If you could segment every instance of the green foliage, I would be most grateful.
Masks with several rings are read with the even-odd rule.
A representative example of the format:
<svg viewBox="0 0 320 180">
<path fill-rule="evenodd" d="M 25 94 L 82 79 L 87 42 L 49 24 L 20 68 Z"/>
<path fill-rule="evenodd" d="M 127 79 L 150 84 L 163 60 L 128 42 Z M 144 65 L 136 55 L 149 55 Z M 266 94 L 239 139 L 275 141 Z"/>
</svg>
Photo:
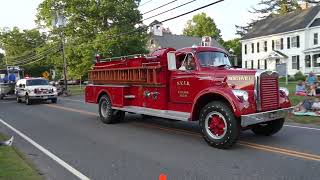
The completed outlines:
<svg viewBox="0 0 320 180">
<path fill-rule="evenodd" d="M 211 17 L 207 16 L 206 13 L 199 13 L 201 14 L 194 15 L 191 21 L 190 19 L 185 26 L 184 31 L 183 29 L 183 34 L 189 36 L 194 36 L 198 37 L 209 36 L 217 40 L 218 42 L 223 43 L 221 32 L 217 27 L 214 21 Z"/>
<path fill-rule="evenodd" d="M 242 55 L 241 49 L 242 49 L 241 43 L 239 38 L 234 39 L 230 40 L 224 42 L 223 45 L 231 54 L 230 50 L 232 49 L 233 51 L 233 55 L 235 55 L 236 56 L 238 61 L 238 65 L 242 64 L 241 63 Z"/>
<path fill-rule="evenodd" d="M 294 75 L 294 79 L 297 81 L 301 81 L 299 80 L 304 81 L 306 80 L 306 76 L 300 71 L 298 72 Z"/>
<path fill-rule="evenodd" d="M 37 22 L 40 25 L 53 30 L 50 36 L 55 41 L 59 40 L 59 34 L 63 30 L 65 35 L 66 43 L 65 51 L 68 64 L 68 77 L 70 78 L 77 79 L 86 75 L 88 70 L 92 67 L 94 56 L 97 52 L 101 53 L 106 57 L 119 56 L 138 53 L 146 53 L 145 46 L 147 37 L 145 28 L 137 28 L 137 24 L 139 24 L 142 18 L 137 5 L 140 1 L 132 0 L 120 0 L 116 1 L 112 0 L 62 0 L 58 1 L 54 0 L 45 0 L 38 6 Z M 64 15 L 68 20 L 65 28 L 61 29 L 53 29 L 52 24 L 53 14 L 55 14 L 54 9 Z M 55 63 L 55 65 L 62 63 L 62 59 L 51 58 Z"/>
</svg>

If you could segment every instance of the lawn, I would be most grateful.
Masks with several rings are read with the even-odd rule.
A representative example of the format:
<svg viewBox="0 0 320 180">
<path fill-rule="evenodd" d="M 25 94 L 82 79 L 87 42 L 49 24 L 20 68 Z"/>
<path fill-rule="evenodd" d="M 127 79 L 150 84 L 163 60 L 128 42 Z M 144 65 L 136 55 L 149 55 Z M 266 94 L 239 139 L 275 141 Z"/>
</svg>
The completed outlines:
<svg viewBox="0 0 320 180">
<path fill-rule="evenodd" d="M 24 157 L 21 153 L 17 151 L 14 147 L 0 146 L 0 179 L 11 180 L 21 179 L 28 180 L 38 180 L 43 179 L 39 174 L 32 166 Z M 6 138 L 0 134 L 0 141 L 1 141 L 8 138 Z"/>
<path fill-rule="evenodd" d="M 80 85 L 68 85 L 68 89 L 71 93 L 71 95 L 80 95 L 84 94 L 85 85 L 82 85 L 80 88 Z"/>
<path fill-rule="evenodd" d="M 300 96 L 296 96 L 294 95 L 295 93 L 296 82 L 289 82 L 287 86 L 284 82 L 281 82 L 279 83 L 280 87 L 286 87 L 288 88 L 290 93 L 289 96 L 289 97 L 291 101 L 292 105 L 297 105 L 297 104 L 305 99 L 305 97 Z M 292 115 L 289 117 L 289 121 L 298 123 L 309 124 L 315 124 L 320 125 L 320 119 L 319 117 L 301 116 L 296 116 Z"/>
</svg>

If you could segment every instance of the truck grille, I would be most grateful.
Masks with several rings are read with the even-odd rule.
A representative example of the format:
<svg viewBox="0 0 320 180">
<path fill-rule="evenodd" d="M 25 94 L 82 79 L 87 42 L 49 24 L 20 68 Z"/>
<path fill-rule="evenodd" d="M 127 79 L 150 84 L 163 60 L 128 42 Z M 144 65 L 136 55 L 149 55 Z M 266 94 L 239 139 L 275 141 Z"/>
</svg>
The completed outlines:
<svg viewBox="0 0 320 180">
<path fill-rule="evenodd" d="M 279 108 L 279 93 L 278 76 L 262 74 L 260 78 L 260 110 L 263 111 L 267 111 L 277 109 Z"/>
</svg>

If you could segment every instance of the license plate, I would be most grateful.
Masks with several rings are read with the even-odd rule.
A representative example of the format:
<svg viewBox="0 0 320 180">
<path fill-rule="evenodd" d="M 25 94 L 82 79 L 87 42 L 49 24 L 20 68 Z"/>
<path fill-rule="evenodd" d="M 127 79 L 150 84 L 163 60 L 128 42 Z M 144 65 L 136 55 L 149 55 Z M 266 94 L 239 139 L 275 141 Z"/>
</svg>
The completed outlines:
<svg viewBox="0 0 320 180">
<path fill-rule="evenodd" d="M 48 98 L 48 96 L 44 96 L 41 98 L 46 99 Z"/>
</svg>

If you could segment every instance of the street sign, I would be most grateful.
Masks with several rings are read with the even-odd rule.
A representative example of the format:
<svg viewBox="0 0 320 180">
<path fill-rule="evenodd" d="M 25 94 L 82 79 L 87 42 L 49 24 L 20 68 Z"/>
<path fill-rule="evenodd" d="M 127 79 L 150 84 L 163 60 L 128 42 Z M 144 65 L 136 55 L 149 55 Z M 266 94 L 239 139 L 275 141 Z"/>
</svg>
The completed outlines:
<svg viewBox="0 0 320 180">
<path fill-rule="evenodd" d="M 48 79 L 50 74 L 48 73 L 50 72 L 46 71 L 42 73 L 42 76 L 47 79 Z"/>
<path fill-rule="evenodd" d="M 279 75 L 279 76 L 284 77 L 287 75 L 287 68 L 286 63 L 281 63 L 283 64 L 278 64 L 276 65 L 276 69 Z"/>
</svg>

